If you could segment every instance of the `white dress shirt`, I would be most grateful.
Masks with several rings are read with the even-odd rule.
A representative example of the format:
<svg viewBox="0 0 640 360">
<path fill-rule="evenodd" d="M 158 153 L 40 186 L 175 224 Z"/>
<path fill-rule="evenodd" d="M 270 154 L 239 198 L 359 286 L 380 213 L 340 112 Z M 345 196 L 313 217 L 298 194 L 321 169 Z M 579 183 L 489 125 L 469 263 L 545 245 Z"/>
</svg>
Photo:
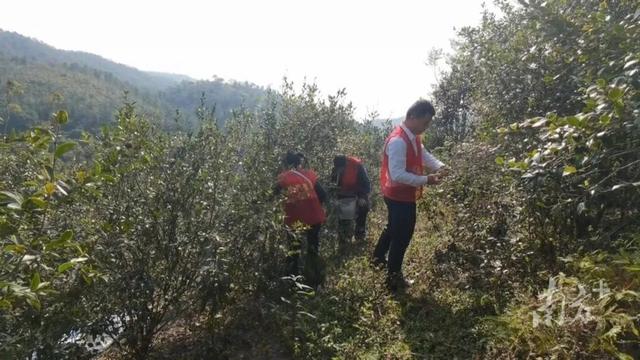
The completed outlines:
<svg viewBox="0 0 640 360">
<path fill-rule="evenodd" d="M 391 181 L 417 187 L 427 184 L 428 177 L 423 175 L 417 175 L 406 171 L 406 152 L 407 150 L 405 141 L 400 137 L 396 137 L 387 143 L 386 152 L 389 163 L 389 174 Z M 430 173 L 435 172 L 445 165 L 426 150 L 421 144 L 422 159 L 423 165 Z M 399 125 L 407 135 L 415 150 L 417 151 L 416 136 L 403 124 Z"/>
</svg>

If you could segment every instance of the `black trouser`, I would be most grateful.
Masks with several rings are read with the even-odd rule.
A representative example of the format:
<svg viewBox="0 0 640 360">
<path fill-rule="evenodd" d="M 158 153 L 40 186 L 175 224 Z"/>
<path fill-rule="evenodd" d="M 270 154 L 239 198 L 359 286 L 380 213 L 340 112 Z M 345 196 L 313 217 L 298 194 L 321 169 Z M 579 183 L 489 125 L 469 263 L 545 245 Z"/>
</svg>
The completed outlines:
<svg viewBox="0 0 640 360">
<path fill-rule="evenodd" d="M 366 204 L 362 206 L 358 205 L 357 208 L 357 215 L 355 223 L 355 234 L 356 238 L 364 238 L 366 234 L 366 226 L 367 218 L 369 210 L 369 205 L 368 200 Z"/>
<path fill-rule="evenodd" d="M 339 220 L 339 237 L 340 243 L 344 243 L 354 235 L 355 235 L 356 239 L 364 239 L 366 235 L 366 226 L 367 218 L 369 210 L 369 204 L 367 201 L 365 205 L 361 205 L 357 203 L 356 208 L 355 230 L 354 232 L 354 227 L 353 220 Z"/>
<path fill-rule="evenodd" d="M 294 234 L 290 228 L 288 236 L 290 245 L 289 249 L 289 253 L 286 260 L 287 274 L 292 275 L 298 275 L 299 271 L 298 267 L 299 265 L 299 259 L 301 251 L 301 239 Z M 315 255 L 319 255 L 319 235 L 321 227 L 321 224 L 311 225 L 304 233 L 306 238 L 307 248 L 307 254 Z"/>
<path fill-rule="evenodd" d="M 388 261 L 387 265 L 389 274 L 400 273 L 405 253 L 407 249 L 414 232 L 416 217 L 416 206 L 415 202 L 401 202 L 384 198 L 388 211 L 388 218 L 386 226 L 381 235 L 374 251 L 374 260 L 379 263 L 386 263 L 385 258 L 388 251 Z"/>
</svg>

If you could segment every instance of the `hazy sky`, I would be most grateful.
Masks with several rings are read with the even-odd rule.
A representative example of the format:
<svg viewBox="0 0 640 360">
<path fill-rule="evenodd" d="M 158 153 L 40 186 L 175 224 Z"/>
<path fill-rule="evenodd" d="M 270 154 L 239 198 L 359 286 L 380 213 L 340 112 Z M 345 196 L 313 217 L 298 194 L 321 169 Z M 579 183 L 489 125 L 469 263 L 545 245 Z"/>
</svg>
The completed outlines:
<svg viewBox="0 0 640 360">
<path fill-rule="evenodd" d="M 0 28 L 36 38 L 60 49 L 87 51 L 141 69 L 185 74 L 198 79 L 210 79 L 215 75 L 227 79 L 246 80 L 265 86 L 280 87 L 284 75 L 298 84 L 305 78 L 316 82 L 325 95 L 341 88 L 347 88 L 348 99 L 354 103 L 358 118 L 375 109 L 383 117 L 400 117 L 412 102 L 421 97 L 427 97 L 434 79 L 433 69 L 425 65 L 429 50 L 434 47 L 448 50 L 456 28 L 477 24 L 481 18 L 482 0 L 408 1 L 400 0 L 378 1 L 295 0 L 171 1 L 113 0 L 107 1 L 74 0 L 3 0 L 0 13 Z"/>
</svg>

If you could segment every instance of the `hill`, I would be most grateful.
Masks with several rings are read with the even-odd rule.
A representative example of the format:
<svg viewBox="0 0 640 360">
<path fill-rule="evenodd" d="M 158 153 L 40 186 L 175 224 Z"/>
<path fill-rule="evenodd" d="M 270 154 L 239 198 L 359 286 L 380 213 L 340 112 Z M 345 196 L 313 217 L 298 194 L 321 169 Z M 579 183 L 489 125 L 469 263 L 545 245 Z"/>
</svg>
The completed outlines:
<svg viewBox="0 0 640 360">
<path fill-rule="evenodd" d="M 55 65 L 65 64 L 81 68 L 85 67 L 111 74 L 118 79 L 133 86 L 150 90 L 160 90 L 176 84 L 183 80 L 193 80 L 186 76 L 153 72 L 145 72 L 129 66 L 115 62 L 94 54 L 78 51 L 70 51 L 57 49 L 38 40 L 24 36 L 14 32 L 0 31 L 0 53 L 8 57 L 42 64 Z"/>
<path fill-rule="evenodd" d="M 70 113 L 74 130 L 94 130 L 101 124 L 111 121 L 117 108 L 122 104 L 125 91 L 131 101 L 135 102 L 140 112 L 161 122 L 174 117 L 177 109 L 181 114 L 181 119 L 191 126 L 196 125 L 196 110 L 200 105 L 200 99 L 204 95 L 208 107 L 217 107 L 216 115 L 222 123 L 231 115 L 231 109 L 242 106 L 248 109 L 254 109 L 266 93 L 265 89 L 251 83 L 230 81 L 217 78 L 210 80 L 195 80 L 185 75 L 143 71 L 86 52 L 59 50 L 40 41 L 14 33 L 0 30 L 0 117 L 6 120 L 3 126 L 9 129 L 24 129 L 48 118 L 49 114 L 56 109 L 65 107 Z"/>
</svg>

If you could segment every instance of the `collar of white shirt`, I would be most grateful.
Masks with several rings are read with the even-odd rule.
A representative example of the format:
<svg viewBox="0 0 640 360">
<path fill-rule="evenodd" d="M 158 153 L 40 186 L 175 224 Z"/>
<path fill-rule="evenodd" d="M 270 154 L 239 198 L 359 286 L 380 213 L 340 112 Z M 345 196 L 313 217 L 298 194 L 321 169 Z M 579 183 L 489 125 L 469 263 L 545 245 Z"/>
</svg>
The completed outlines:
<svg viewBox="0 0 640 360">
<path fill-rule="evenodd" d="M 417 151 L 416 136 L 416 135 L 403 124 L 400 124 L 400 126 L 407 135 L 407 136 L 411 142 L 415 150 L 416 149 Z"/>
<path fill-rule="evenodd" d="M 403 124 L 400 124 L 400 126 L 407 135 L 412 142 L 415 142 L 415 138 L 416 138 L 415 134 L 410 130 Z"/>
</svg>

